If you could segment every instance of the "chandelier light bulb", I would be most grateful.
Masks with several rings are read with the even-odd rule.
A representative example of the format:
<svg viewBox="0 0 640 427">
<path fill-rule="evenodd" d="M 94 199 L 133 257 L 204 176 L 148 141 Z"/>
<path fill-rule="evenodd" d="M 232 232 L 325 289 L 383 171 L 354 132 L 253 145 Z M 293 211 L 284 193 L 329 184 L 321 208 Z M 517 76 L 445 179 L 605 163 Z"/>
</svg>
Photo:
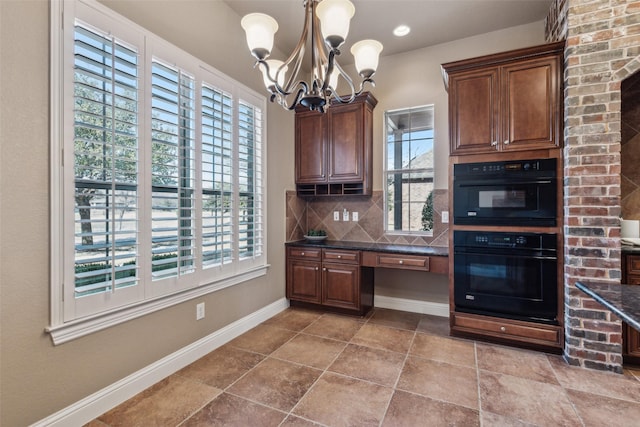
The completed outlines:
<svg viewBox="0 0 640 427">
<path fill-rule="evenodd" d="M 283 64 L 283 61 L 278 60 L 274 59 L 269 59 L 265 61 L 269 68 L 269 72 L 267 76 L 266 67 L 260 67 L 263 76 L 263 80 L 266 88 L 272 92 L 276 92 L 273 81 L 277 81 L 277 84 L 281 87 L 283 87 L 285 80 L 285 75 L 288 69 L 288 66 L 284 66 L 281 70 L 280 68 Z"/>
<path fill-rule="evenodd" d="M 347 37 L 349 30 L 350 21 L 355 12 L 355 6 L 348 0 L 323 0 L 316 6 L 316 14 L 320 21 L 322 33 L 327 44 L 331 49 L 336 49 L 343 44 Z"/>
<path fill-rule="evenodd" d="M 277 21 L 268 15 L 260 13 L 251 13 L 243 17 L 241 21 L 241 25 L 246 34 L 247 44 L 252 54 L 259 60 L 267 58 L 270 54 L 273 47 L 274 37 L 275 33 L 278 29 Z"/>
<path fill-rule="evenodd" d="M 383 45 L 377 41 L 373 40 L 363 40 L 354 44 L 351 49 L 351 52 L 354 57 L 356 69 L 361 76 L 368 78 L 374 74 L 378 66 L 379 55 L 383 48 Z"/>
</svg>

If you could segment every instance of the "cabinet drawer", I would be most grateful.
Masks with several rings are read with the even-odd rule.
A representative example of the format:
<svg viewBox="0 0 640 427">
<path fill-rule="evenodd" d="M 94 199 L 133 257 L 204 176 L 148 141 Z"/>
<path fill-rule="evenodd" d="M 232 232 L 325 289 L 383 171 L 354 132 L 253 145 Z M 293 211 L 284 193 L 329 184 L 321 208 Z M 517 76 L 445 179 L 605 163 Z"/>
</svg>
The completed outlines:
<svg viewBox="0 0 640 427">
<path fill-rule="evenodd" d="M 359 264 L 360 260 L 360 252 L 356 251 L 348 251 L 336 250 L 325 249 L 323 252 L 323 261 L 337 262 L 342 263 Z"/>
<path fill-rule="evenodd" d="M 626 258 L 626 264 L 627 274 L 640 274 L 640 255 L 627 255 Z"/>
<path fill-rule="evenodd" d="M 507 320 L 495 319 L 495 320 L 457 313 L 452 313 L 454 319 L 452 326 L 464 332 L 474 332 L 495 337 L 501 337 L 523 341 L 542 341 L 547 343 L 560 344 L 560 337 L 558 328 L 539 326 L 532 324 L 520 324 Z"/>
<path fill-rule="evenodd" d="M 426 256 L 395 254 L 376 252 L 365 252 L 364 256 L 363 265 L 370 267 L 378 267 L 425 271 L 430 271 L 430 258 Z"/>
<path fill-rule="evenodd" d="M 321 249 L 310 248 L 294 247 L 290 247 L 288 250 L 288 256 L 291 257 L 317 260 L 321 260 Z"/>
</svg>

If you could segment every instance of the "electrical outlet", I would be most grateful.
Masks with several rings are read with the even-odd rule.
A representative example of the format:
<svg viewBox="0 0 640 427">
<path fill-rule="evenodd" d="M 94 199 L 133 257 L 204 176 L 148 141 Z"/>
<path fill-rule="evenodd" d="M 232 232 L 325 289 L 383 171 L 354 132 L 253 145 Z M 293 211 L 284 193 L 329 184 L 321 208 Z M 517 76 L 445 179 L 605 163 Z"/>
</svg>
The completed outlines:
<svg viewBox="0 0 640 427">
<path fill-rule="evenodd" d="M 339 211 L 334 211 L 333 220 L 335 221 L 339 221 L 340 219 L 340 215 Z"/>
<path fill-rule="evenodd" d="M 449 211 L 442 211 L 441 217 L 442 221 L 442 223 L 449 223 Z"/>
<path fill-rule="evenodd" d="M 345 209 L 343 212 L 343 221 L 348 222 L 349 220 L 349 212 Z"/>
<path fill-rule="evenodd" d="M 358 222 L 359 218 L 359 216 L 358 212 L 354 211 L 353 213 L 352 211 L 352 221 L 357 222 Z"/>
<path fill-rule="evenodd" d="M 204 318 L 205 316 L 205 304 L 203 301 L 202 303 L 198 303 L 196 306 L 196 320 L 200 320 Z"/>
</svg>

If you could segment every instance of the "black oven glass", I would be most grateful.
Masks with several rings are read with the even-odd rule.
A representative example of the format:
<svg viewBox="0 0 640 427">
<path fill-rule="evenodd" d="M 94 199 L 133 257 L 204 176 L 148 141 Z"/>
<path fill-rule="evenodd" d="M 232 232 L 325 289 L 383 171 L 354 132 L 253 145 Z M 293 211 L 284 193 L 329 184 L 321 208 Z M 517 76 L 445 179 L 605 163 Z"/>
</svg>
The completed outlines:
<svg viewBox="0 0 640 427">
<path fill-rule="evenodd" d="M 557 214 L 557 198 L 556 159 L 540 159 L 523 161 L 459 164 L 454 165 L 454 204 L 453 208 L 455 224 L 470 225 L 510 225 L 555 226 Z"/>
<path fill-rule="evenodd" d="M 464 231 L 455 230 L 454 235 L 454 298 L 456 310 L 484 314 L 496 315 L 526 320 L 553 323 L 557 321 L 557 270 L 556 235 L 547 233 L 515 233 Z"/>
</svg>

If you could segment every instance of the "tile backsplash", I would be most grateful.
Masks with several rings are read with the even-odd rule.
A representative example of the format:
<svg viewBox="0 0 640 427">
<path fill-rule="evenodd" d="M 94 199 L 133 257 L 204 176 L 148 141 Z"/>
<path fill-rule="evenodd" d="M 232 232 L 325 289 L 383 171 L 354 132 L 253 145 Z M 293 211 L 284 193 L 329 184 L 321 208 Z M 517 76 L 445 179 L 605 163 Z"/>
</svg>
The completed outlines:
<svg viewBox="0 0 640 427">
<path fill-rule="evenodd" d="M 622 218 L 630 220 L 640 220 L 640 104 L 640 74 L 636 73 L 623 81 L 621 89 L 622 110 L 621 119 L 621 202 Z"/>
<path fill-rule="evenodd" d="M 286 191 L 286 241 L 301 240 L 308 229 L 326 229 L 329 239 L 336 240 L 433 246 L 448 247 L 448 223 L 442 224 L 442 211 L 448 210 L 448 190 L 435 190 L 434 192 L 434 221 L 433 236 L 389 234 L 384 232 L 384 204 L 382 191 L 374 191 L 371 197 L 356 196 L 320 197 L 306 200 L 297 196 L 295 191 Z M 349 212 L 350 222 L 343 221 L 343 213 L 345 209 Z M 357 222 L 351 220 L 353 212 L 358 212 L 359 217 Z M 334 221 L 333 216 L 335 211 L 339 211 L 340 221 Z"/>
</svg>

